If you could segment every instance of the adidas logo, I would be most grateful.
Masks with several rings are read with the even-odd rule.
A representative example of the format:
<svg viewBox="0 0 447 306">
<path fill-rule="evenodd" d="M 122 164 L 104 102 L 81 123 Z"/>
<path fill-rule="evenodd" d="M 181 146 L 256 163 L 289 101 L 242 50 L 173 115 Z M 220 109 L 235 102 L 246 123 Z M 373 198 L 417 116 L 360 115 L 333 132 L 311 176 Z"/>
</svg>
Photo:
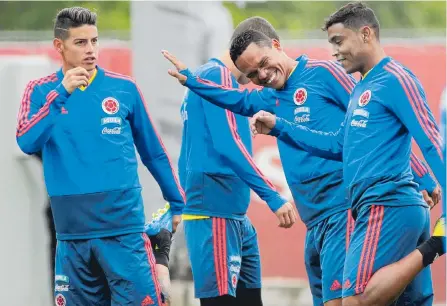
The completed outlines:
<svg viewBox="0 0 447 306">
<path fill-rule="evenodd" d="M 351 283 L 350 283 L 349 279 L 347 279 L 344 284 L 343 287 L 343 288 L 347 289 L 351 287 Z"/>
<path fill-rule="evenodd" d="M 330 289 L 332 291 L 334 291 L 342 289 L 342 287 L 339 281 L 338 280 L 334 280 L 334 281 L 331 286 Z"/>
<path fill-rule="evenodd" d="M 146 296 L 144 300 L 142 301 L 141 306 L 146 306 L 155 304 L 154 303 L 154 302 L 150 296 Z"/>
</svg>

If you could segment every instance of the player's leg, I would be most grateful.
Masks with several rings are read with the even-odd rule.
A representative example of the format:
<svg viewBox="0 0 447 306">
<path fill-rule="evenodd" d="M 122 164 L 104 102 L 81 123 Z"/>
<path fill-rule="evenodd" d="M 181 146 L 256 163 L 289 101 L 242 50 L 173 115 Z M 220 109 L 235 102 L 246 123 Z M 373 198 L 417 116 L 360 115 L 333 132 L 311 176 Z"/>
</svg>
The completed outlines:
<svg viewBox="0 0 447 306">
<path fill-rule="evenodd" d="M 105 277 L 96 260 L 93 258 L 90 246 L 90 240 L 82 240 L 78 241 L 58 241 L 56 247 L 55 270 L 55 284 L 54 291 L 55 305 L 59 306 L 72 305 L 110 305 L 110 294 Z"/>
<path fill-rule="evenodd" d="M 311 228 L 307 230 L 305 241 L 304 256 L 304 260 L 309 283 L 310 289 L 312 295 L 313 301 L 313 305 L 323 305 L 322 277 L 322 272 L 319 248 L 317 245 L 320 230 L 323 223 L 322 221 Z"/>
<path fill-rule="evenodd" d="M 415 249 L 421 236 L 425 230 L 429 211 L 425 207 L 419 206 L 395 207 L 386 207 L 377 205 L 361 209 L 356 219 L 356 223 L 345 262 L 344 275 L 344 282 L 350 284 L 343 287 L 343 305 L 388 305 L 394 301 L 387 300 L 388 292 L 371 292 L 369 282 L 372 276 L 381 268 L 396 262 L 405 257 Z M 418 291 L 417 295 L 424 300 L 429 299 L 432 294 L 431 288 L 412 288 Z"/>
<path fill-rule="evenodd" d="M 434 298 L 432 278 L 431 267 L 427 266 L 427 267 L 421 270 L 405 288 L 400 296 L 399 295 L 396 304 L 397 306 L 412 305 L 425 306 L 429 306 L 433 305 Z M 427 209 L 425 228 L 421 234 L 416 246 L 422 245 L 421 244 L 430 238 L 430 215 Z M 413 252 L 414 248 L 408 251 Z M 391 292 L 391 290 L 385 290 Z M 367 290 L 369 291 L 368 285 Z"/>
<path fill-rule="evenodd" d="M 229 270 L 233 286 L 237 281 L 236 300 L 235 306 L 242 306 L 246 305 L 257 306 L 262 306 L 261 285 L 261 266 L 260 255 L 256 230 L 247 216 L 241 223 L 242 255 L 239 259 L 241 262 L 238 269 L 237 258 L 230 258 L 230 263 Z M 237 278 L 238 270 L 240 270 L 239 278 Z"/>
<path fill-rule="evenodd" d="M 155 266 L 156 265 L 150 240 L 145 233 L 134 233 L 104 238 L 92 239 L 92 248 L 93 252 L 104 272 L 111 292 L 111 305 L 145 305 L 162 306 L 164 298 L 157 278 Z"/>
<path fill-rule="evenodd" d="M 428 240 L 420 245 L 417 250 L 414 251 L 399 261 L 384 267 L 375 272 L 368 283 L 365 293 L 372 295 L 376 295 L 381 294 L 386 301 L 393 301 L 397 299 L 406 288 L 420 273 L 428 265 L 432 263 L 437 256 L 441 256 L 445 253 L 444 249 L 445 243 L 445 218 L 440 218 L 436 224 L 432 237 Z"/>
<path fill-rule="evenodd" d="M 220 301 L 231 299 L 230 297 L 220 298 L 217 297 L 229 296 L 236 297 L 236 285 L 233 286 L 233 278 L 229 268 L 233 266 L 232 271 L 240 268 L 240 263 L 242 243 L 240 233 L 241 229 L 240 222 L 235 220 L 211 217 L 213 218 L 194 220 L 184 220 L 185 238 L 192 270 L 196 298 L 203 300 L 203 303 L 220 303 Z M 239 277 L 239 273 L 237 273 L 235 282 Z M 235 260 L 239 257 L 239 263 Z"/>
<path fill-rule="evenodd" d="M 354 228 L 354 221 L 351 214 L 351 210 L 346 210 L 335 214 L 322 221 L 318 233 L 316 233 L 319 237 L 318 241 L 322 272 L 322 284 L 323 302 L 325 306 L 342 306 L 342 291 L 343 285 L 349 286 L 349 283 L 343 284 L 343 276 L 344 264 L 352 232 Z"/>
</svg>

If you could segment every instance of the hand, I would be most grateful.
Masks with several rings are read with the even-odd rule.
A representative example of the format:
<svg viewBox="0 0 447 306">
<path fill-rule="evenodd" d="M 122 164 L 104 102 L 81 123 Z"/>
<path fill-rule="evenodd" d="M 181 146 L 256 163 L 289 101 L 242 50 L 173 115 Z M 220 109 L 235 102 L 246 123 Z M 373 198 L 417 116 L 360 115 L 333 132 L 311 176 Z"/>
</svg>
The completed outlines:
<svg viewBox="0 0 447 306">
<path fill-rule="evenodd" d="M 442 197 L 442 193 L 441 189 L 439 185 L 437 185 L 433 192 L 432 191 L 431 197 L 433 201 L 435 207 L 439 202 L 440 202 Z"/>
<path fill-rule="evenodd" d="M 426 190 L 422 190 L 421 192 L 424 200 L 430 208 L 430 210 L 433 206 L 434 208 L 434 203 L 431 197 L 429 196 L 427 191 Z"/>
<path fill-rule="evenodd" d="M 85 69 L 81 67 L 77 67 L 72 69 L 71 69 L 66 72 L 63 81 L 62 79 L 62 84 L 67 91 L 67 92 L 71 94 L 75 89 L 81 86 L 88 86 L 88 84 L 90 76 L 86 69 Z"/>
<path fill-rule="evenodd" d="M 294 223 L 295 223 L 297 219 L 297 215 L 291 203 L 287 202 L 276 211 L 275 213 L 279 221 L 279 227 L 288 228 L 292 227 Z"/>
<path fill-rule="evenodd" d="M 172 233 L 175 233 L 178 225 L 180 224 L 182 219 L 181 216 L 182 215 L 173 215 L 172 218 Z"/>
<path fill-rule="evenodd" d="M 268 112 L 264 111 L 260 111 L 253 116 L 250 126 L 253 136 L 255 136 L 258 134 L 269 134 L 273 127 L 275 126 L 276 122 L 276 115 L 274 115 Z"/>
<path fill-rule="evenodd" d="M 169 75 L 170 75 L 178 79 L 179 82 L 183 85 L 186 83 L 187 77 L 179 72 L 180 71 L 188 68 L 186 66 L 174 56 L 167 51 L 166 50 L 162 50 L 162 52 L 163 56 L 171 62 L 175 67 L 177 71 L 176 71 L 169 69 L 168 71 Z"/>
<path fill-rule="evenodd" d="M 431 209 L 439 203 L 441 199 L 441 190 L 439 186 L 436 186 L 436 187 L 430 196 L 426 190 L 422 190 L 421 192 L 423 196 L 424 200 L 430 208 Z"/>
</svg>

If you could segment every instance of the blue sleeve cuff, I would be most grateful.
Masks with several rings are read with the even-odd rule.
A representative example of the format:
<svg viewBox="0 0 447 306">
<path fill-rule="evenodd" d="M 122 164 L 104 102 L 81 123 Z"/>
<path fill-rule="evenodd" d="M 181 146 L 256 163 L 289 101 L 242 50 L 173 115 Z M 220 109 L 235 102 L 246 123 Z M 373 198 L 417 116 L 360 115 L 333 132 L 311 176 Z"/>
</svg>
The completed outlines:
<svg viewBox="0 0 447 306">
<path fill-rule="evenodd" d="M 188 69 L 182 69 L 184 70 L 180 70 L 179 73 L 187 77 L 187 79 L 184 85 L 184 86 L 188 87 L 188 84 L 189 86 L 192 80 L 193 77 L 194 79 L 194 76 L 190 70 Z"/>
<path fill-rule="evenodd" d="M 429 172 L 419 179 L 420 182 L 419 187 L 419 191 L 426 190 L 430 195 L 433 192 L 437 185 L 436 181 L 433 178 Z"/>
<path fill-rule="evenodd" d="M 183 202 L 170 202 L 170 207 L 172 215 L 181 215 L 183 211 L 184 206 L 185 206 Z"/>
<path fill-rule="evenodd" d="M 274 127 L 272 129 L 268 135 L 276 137 L 278 137 L 281 133 L 284 127 L 285 123 L 284 124 L 284 119 L 276 117 L 276 123 Z"/>
<path fill-rule="evenodd" d="M 271 200 L 267 203 L 269 207 L 274 213 L 279 209 L 286 203 L 287 203 L 287 200 L 286 200 L 278 194 L 275 198 Z"/>
<path fill-rule="evenodd" d="M 63 85 L 62 84 L 61 82 L 60 84 L 54 89 L 58 92 L 60 97 L 65 98 L 65 99 L 69 97 L 70 95 Z"/>
</svg>

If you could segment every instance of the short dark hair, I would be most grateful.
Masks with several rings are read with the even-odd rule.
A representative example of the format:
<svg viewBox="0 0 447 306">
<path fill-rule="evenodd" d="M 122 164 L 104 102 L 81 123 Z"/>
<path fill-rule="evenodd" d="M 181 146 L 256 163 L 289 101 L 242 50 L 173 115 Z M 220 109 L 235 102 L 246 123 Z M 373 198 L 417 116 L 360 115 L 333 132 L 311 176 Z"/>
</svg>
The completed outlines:
<svg viewBox="0 0 447 306">
<path fill-rule="evenodd" d="M 252 30 L 248 30 L 241 33 L 232 41 L 230 49 L 230 56 L 234 64 L 239 57 L 247 48 L 251 43 L 254 43 L 260 47 L 272 47 L 272 39 L 267 36 L 259 31 Z"/>
<path fill-rule="evenodd" d="M 97 15 L 93 12 L 86 8 L 78 7 L 71 7 L 69 8 L 65 8 L 58 12 L 54 22 L 54 37 L 64 40 L 68 38 L 69 34 L 68 30 L 71 28 L 76 28 L 85 25 L 96 25 Z"/>
<path fill-rule="evenodd" d="M 322 29 L 326 31 L 333 25 L 338 23 L 342 23 L 345 27 L 356 30 L 364 26 L 368 26 L 372 28 L 375 32 L 378 39 L 379 37 L 379 33 L 380 25 L 378 20 L 373 10 L 361 2 L 351 2 L 342 7 L 325 20 L 325 23 Z"/>
<path fill-rule="evenodd" d="M 260 32 L 264 34 L 271 39 L 275 39 L 280 41 L 279 36 L 274 28 L 269 21 L 259 16 L 254 16 L 249 18 L 248 18 L 238 24 L 234 31 L 230 41 L 231 42 L 238 36 L 242 33 L 250 30 L 254 30 Z"/>
</svg>

